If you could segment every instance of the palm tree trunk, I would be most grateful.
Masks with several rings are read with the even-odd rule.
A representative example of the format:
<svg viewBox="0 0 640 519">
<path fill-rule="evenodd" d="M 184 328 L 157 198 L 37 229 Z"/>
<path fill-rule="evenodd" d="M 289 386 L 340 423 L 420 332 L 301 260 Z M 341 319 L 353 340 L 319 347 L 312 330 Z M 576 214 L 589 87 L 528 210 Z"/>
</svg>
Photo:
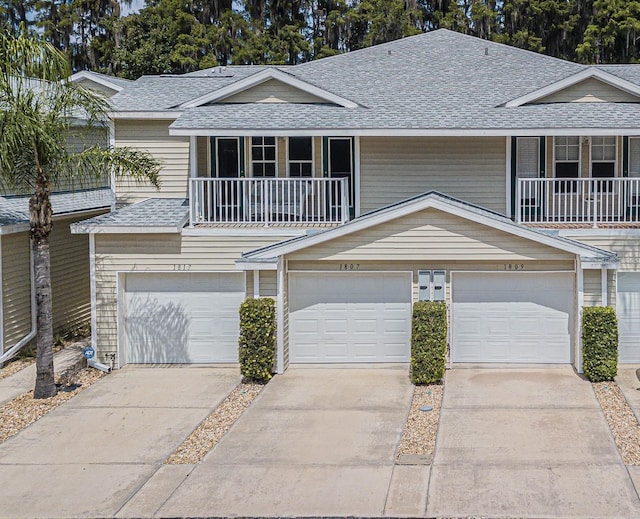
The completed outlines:
<svg viewBox="0 0 640 519">
<path fill-rule="evenodd" d="M 53 329 L 51 287 L 49 237 L 52 226 L 52 212 L 50 200 L 51 185 L 40 167 L 37 178 L 36 190 L 30 201 L 30 237 L 34 260 L 36 303 L 36 319 L 37 323 L 36 380 L 34 394 L 34 398 L 49 398 L 57 393 L 54 378 L 53 351 Z"/>
</svg>

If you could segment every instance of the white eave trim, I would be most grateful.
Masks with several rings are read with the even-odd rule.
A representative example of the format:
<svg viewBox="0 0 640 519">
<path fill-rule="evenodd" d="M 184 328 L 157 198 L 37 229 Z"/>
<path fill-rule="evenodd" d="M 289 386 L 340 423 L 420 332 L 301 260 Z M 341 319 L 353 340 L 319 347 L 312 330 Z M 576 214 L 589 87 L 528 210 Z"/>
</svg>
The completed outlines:
<svg viewBox="0 0 640 519">
<path fill-rule="evenodd" d="M 77 82 L 83 80 L 87 80 L 102 85 L 115 91 L 120 92 L 124 87 L 112 82 L 105 78 L 101 76 L 96 75 L 90 71 L 80 71 L 70 76 L 69 79 L 72 82 Z"/>
<path fill-rule="evenodd" d="M 155 227 L 143 226 L 110 226 L 88 225 L 75 224 L 71 226 L 71 234 L 164 234 L 179 233 L 183 230 L 181 226 L 159 226 Z"/>
<path fill-rule="evenodd" d="M 609 261 L 603 260 L 599 261 L 591 258 L 581 258 L 580 264 L 582 269 L 605 269 L 618 270 L 620 265 L 618 259 Z"/>
<path fill-rule="evenodd" d="M 424 198 L 410 201 L 369 216 L 365 216 L 339 227 L 288 243 L 271 247 L 261 253 L 257 252 L 244 260 L 240 259 L 237 263 L 248 262 L 264 259 L 271 259 L 297 251 L 387 222 L 394 219 L 406 216 L 425 209 L 432 208 L 517 236 L 573 254 L 602 263 L 609 260 L 602 258 L 598 258 L 594 250 L 576 242 L 535 231 L 508 221 L 503 221 L 474 211 L 470 211 L 449 202 L 435 195 L 428 195 Z M 615 254 L 602 250 L 603 255 L 610 254 L 613 261 L 617 260 Z"/>
<path fill-rule="evenodd" d="M 240 260 L 236 262 L 236 270 L 245 271 L 273 270 L 273 271 L 277 270 L 278 263 L 277 258 L 273 260 L 265 261 L 243 262 Z"/>
<path fill-rule="evenodd" d="M 172 111 L 114 111 L 109 113 L 109 117 L 112 119 L 136 119 L 159 120 L 175 120 L 182 115 L 182 112 Z"/>
<path fill-rule="evenodd" d="M 594 78 L 626 92 L 640 97 L 640 86 L 634 84 L 628 81 L 609 73 L 594 67 L 590 67 L 578 73 L 540 89 L 513 100 L 506 103 L 505 107 L 518 107 L 538 100 L 570 87 L 587 79 Z"/>
<path fill-rule="evenodd" d="M 0 235 L 6 235 L 11 234 L 28 231 L 29 229 L 29 223 L 25 222 L 25 223 L 12 224 L 8 225 L 0 226 Z"/>
<path fill-rule="evenodd" d="M 178 108 L 195 108 L 213 102 L 221 100 L 246 90 L 272 79 L 282 82 L 297 89 L 308 93 L 314 96 L 335 104 L 348 108 L 357 108 L 357 104 L 347 99 L 310 84 L 275 68 L 271 68 L 259 72 L 232 84 L 182 104 Z"/>
<path fill-rule="evenodd" d="M 265 128 L 261 129 L 239 128 L 170 128 L 168 133 L 172 136 L 209 136 L 226 137 L 230 135 L 255 136 L 262 136 L 267 135 L 276 137 L 299 136 L 308 136 L 347 137 L 351 136 L 372 137 L 431 137 L 435 136 L 454 137 L 522 137 L 591 135 L 606 136 L 640 136 L 640 127 L 630 128 L 595 128 L 591 127 L 577 128 L 533 128 L 511 129 L 478 128 L 472 129 L 448 129 L 428 128 L 420 129 L 398 128 L 394 129 L 376 128 L 357 129 L 353 128 L 333 128 L 279 129 Z M 132 118 L 145 118 L 141 116 Z"/>
</svg>

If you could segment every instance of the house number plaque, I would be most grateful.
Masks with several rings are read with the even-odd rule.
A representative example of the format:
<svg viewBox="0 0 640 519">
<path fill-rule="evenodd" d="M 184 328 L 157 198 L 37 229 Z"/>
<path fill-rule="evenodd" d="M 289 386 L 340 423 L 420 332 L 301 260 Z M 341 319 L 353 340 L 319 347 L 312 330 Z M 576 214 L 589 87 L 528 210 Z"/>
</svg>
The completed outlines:
<svg viewBox="0 0 640 519">
<path fill-rule="evenodd" d="M 504 266 L 504 270 L 509 271 L 514 271 L 525 270 L 525 264 L 521 263 L 505 263 Z"/>
<path fill-rule="evenodd" d="M 340 267 L 339 270 L 344 271 L 348 271 L 359 270 L 360 264 L 358 263 L 340 263 Z"/>
</svg>

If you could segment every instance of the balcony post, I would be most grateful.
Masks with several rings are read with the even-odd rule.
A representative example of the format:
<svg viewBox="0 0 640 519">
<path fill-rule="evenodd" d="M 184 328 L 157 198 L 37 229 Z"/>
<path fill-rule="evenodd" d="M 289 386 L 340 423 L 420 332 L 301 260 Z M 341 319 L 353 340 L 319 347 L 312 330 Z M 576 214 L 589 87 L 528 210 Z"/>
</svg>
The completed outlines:
<svg viewBox="0 0 640 519">
<path fill-rule="evenodd" d="M 595 189 L 598 185 L 598 181 L 591 178 L 589 182 L 590 184 L 589 189 L 593 196 L 593 228 L 598 228 L 598 198 L 600 195 L 599 190 Z"/>
<path fill-rule="evenodd" d="M 516 179 L 516 198 L 515 202 L 516 210 L 515 219 L 516 217 L 516 223 L 520 224 L 522 219 L 521 217 L 522 215 L 522 185 L 523 179 Z"/>
<path fill-rule="evenodd" d="M 348 193 L 349 187 L 348 183 L 348 179 L 349 178 L 345 177 L 341 180 L 342 186 L 341 193 L 342 191 L 341 204 L 342 206 L 341 223 L 346 223 L 349 219 L 349 214 Z"/>
</svg>

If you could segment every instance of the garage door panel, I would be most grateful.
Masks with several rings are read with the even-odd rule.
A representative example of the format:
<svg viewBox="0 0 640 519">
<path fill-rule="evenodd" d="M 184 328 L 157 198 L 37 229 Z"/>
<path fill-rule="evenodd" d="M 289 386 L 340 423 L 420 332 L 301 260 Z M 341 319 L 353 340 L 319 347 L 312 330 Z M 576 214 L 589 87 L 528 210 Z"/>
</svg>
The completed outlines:
<svg viewBox="0 0 640 519">
<path fill-rule="evenodd" d="M 636 272 L 618 272 L 617 277 L 617 289 L 618 291 L 616 309 L 617 310 L 619 333 L 619 359 L 621 363 L 640 363 L 640 273 Z"/>
<path fill-rule="evenodd" d="M 573 275 L 569 273 L 455 273 L 453 278 L 452 361 L 456 362 L 571 363 L 571 343 L 573 331 L 573 306 L 574 302 Z"/>
<path fill-rule="evenodd" d="M 292 363 L 317 362 L 374 362 L 407 361 L 409 357 L 410 321 L 411 311 L 411 279 L 408 273 L 388 273 L 366 274 L 347 273 L 337 274 L 330 273 L 316 274 L 290 273 L 289 278 L 290 320 L 290 358 Z M 313 333 L 315 341 L 315 356 L 307 349 Z M 312 328 L 309 324 L 310 320 L 316 323 Z"/>
<path fill-rule="evenodd" d="M 144 273 L 127 275 L 125 281 L 124 321 L 129 363 L 192 363 L 237 362 L 239 318 L 238 309 L 244 298 L 244 282 L 242 274 L 193 273 L 163 274 Z"/>
</svg>

